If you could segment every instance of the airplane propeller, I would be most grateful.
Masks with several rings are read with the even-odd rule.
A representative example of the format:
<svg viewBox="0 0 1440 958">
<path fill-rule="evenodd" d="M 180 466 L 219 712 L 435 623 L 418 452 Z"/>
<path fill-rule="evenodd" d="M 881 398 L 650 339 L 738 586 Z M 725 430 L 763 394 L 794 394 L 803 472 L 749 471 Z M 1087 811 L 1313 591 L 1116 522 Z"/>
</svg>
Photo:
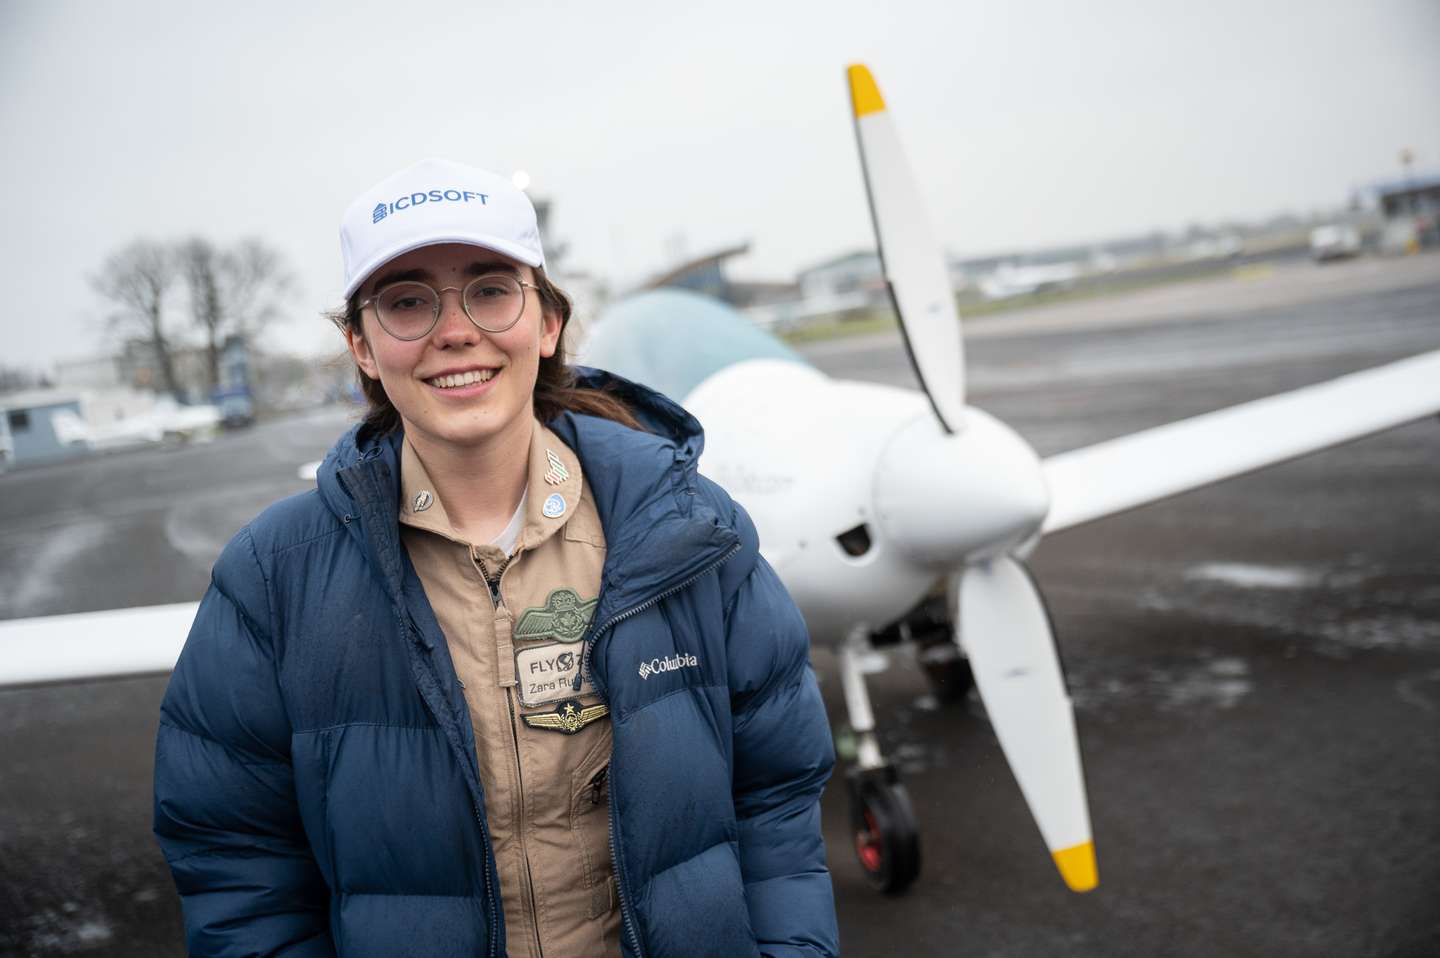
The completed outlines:
<svg viewBox="0 0 1440 958">
<path fill-rule="evenodd" d="M 896 311 L 903 318 L 902 331 L 909 357 L 945 432 L 956 433 L 963 429 L 965 418 L 964 354 L 957 309 L 944 256 L 932 233 L 924 205 L 910 171 L 896 129 L 870 72 L 862 65 L 852 65 L 848 73 L 860 158 L 883 267 Z"/>
<path fill-rule="evenodd" d="M 1099 883 L 1074 717 L 1048 615 L 1036 585 L 1025 566 L 1007 555 L 968 564 L 958 578 L 956 619 L 961 640 L 996 736 L 1064 881 L 1074 891 L 1089 891 Z"/>
<path fill-rule="evenodd" d="M 1041 461 L 1023 440 L 988 415 L 965 406 L 964 361 L 960 322 L 944 259 L 905 158 L 894 122 L 867 67 L 855 64 L 848 71 L 856 133 L 882 263 L 909 356 L 943 433 L 929 433 L 916 423 L 897 434 L 876 478 L 876 503 L 889 540 L 913 559 L 944 570 L 954 581 L 956 640 L 968 657 L 977 687 L 1004 753 L 1064 881 L 1074 891 L 1089 891 L 1099 882 L 1073 712 L 1048 616 L 1032 577 L 1014 554 L 1033 542 L 1050 508 Z M 964 483 L 968 495 L 984 501 L 961 501 L 945 494 L 946 477 L 984 470 L 985 481 Z"/>
</svg>

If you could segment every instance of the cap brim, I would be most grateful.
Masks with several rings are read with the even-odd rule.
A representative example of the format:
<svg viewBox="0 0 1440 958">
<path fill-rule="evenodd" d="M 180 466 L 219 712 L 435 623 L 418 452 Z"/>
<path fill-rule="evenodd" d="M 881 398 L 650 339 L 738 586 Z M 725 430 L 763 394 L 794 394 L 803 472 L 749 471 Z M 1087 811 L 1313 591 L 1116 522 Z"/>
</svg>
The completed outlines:
<svg viewBox="0 0 1440 958">
<path fill-rule="evenodd" d="M 543 267 L 543 257 L 535 255 L 535 251 L 511 242 L 488 236 L 457 234 L 432 236 L 384 249 L 375 254 L 356 271 L 354 280 L 345 287 L 341 297 L 347 300 L 378 270 L 392 260 L 411 251 L 434 245 L 453 244 L 469 245 L 499 253 L 533 268 Z"/>
</svg>

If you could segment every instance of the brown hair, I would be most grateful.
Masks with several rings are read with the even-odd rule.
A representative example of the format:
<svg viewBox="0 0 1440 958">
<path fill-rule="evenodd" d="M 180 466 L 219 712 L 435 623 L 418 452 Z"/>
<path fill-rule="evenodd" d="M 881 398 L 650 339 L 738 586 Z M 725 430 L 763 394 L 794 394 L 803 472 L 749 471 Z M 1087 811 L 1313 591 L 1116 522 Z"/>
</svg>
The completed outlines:
<svg viewBox="0 0 1440 958">
<path fill-rule="evenodd" d="M 628 406 L 616 396 L 605 390 L 578 386 L 573 368 L 566 363 L 564 352 L 564 333 L 573 311 L 571 299 L 545 275 L 543 267 L 533 269 L 535 289 L 543 309 L 560 316 L 561 331 L 554 354 L 540 358 L 533 398 L 535 415 L 542 421 L 548 421 L 566 411 L 598 416 L 638 430 L 644 429 Z M 356 366 L 358 385 L 368 404 L 363 428 L 379 436 L 401 428 L 400 417 L 379 379 L 371 378 Z M 358 289 L 342 308 L 325 314 L 343 333 L 349 331 L 363 337 L 364 333 L 359 304 L 361 297 Z"/>
</svg>

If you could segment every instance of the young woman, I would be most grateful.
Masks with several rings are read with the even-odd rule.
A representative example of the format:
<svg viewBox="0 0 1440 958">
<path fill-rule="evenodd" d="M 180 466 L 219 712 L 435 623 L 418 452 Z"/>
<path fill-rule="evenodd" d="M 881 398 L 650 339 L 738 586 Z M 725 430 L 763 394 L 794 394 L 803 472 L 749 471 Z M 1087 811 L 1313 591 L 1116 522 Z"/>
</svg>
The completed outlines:
<svg viewBox="0 0 1440 958">
<path fill-rule="evenodd" d="M 155 832 L 177 880 L 191 955 L 500 956 L 817 956 L 837 953 L 832 893 L 820 835 L 818 800 L 834 759 L 801 617 L 759 551 L 746 513 L 695 470 L 703 439 L 698 422 L 666 397 L 599 371 L 567 367 L 560 342 L 571 306 L 546 276 L 534 211 L 525 195 L 497 176 L 446 161 L 425 161 L 387 178 L 354 201 L 341 224 L 347 304 L 339 318 L 370 408 L 325 458 L 315 490 L 275 504 L 235 537 L 221 557 L 162 706 L 156 764 Z"/>
</svg>

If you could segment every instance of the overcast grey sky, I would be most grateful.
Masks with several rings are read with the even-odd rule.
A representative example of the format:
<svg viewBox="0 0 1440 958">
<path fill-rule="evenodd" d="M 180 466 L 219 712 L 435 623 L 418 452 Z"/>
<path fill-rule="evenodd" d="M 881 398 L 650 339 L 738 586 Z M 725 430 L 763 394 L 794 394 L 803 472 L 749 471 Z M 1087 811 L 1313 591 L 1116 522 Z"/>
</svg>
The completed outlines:
<svg viewBox="0 0 1440 958">
<path fill-rule="evenodd" d="M 555 201 L 555 233 L 571 244 L 570 264 L 626 283 L 668 265 L 678 234 L 691 255 L 744 239 L 754 245 L 735 273 L 786 279 L 799 267 L 872 242 L 851 131 L 843 69 L 851 60 L 869 63 L 894 114 L 944 243 L 955 254 L 997 251 L 1343 203 L 1354 186 L 1399 174 L 1398 149 L 1413 147 L 1421 169 L 1440 169 L 1440 0 L 1326 0 L 891 2 L 575 3 L 237 3 L 0 1 L 0 171 L 6 191 L 0 246 L 7 303 L 0 363 L 33 365 L 101 351 L 104 307 L 86 282 L 107 254 L 135 237 L 169 239 L 199 232 L 222 242 L 257 234 L 286 253 L 303 283 L 290 320 L 272 333 L 299 352 L 332 348 L 335 339 L 316 314 L 335 302 L 341 283 L 336 230 L 342 209 L 359 190 L 415 159 L 438 154 L 500 171 L 528 170 L 536 193 Z"/>
</svg>

